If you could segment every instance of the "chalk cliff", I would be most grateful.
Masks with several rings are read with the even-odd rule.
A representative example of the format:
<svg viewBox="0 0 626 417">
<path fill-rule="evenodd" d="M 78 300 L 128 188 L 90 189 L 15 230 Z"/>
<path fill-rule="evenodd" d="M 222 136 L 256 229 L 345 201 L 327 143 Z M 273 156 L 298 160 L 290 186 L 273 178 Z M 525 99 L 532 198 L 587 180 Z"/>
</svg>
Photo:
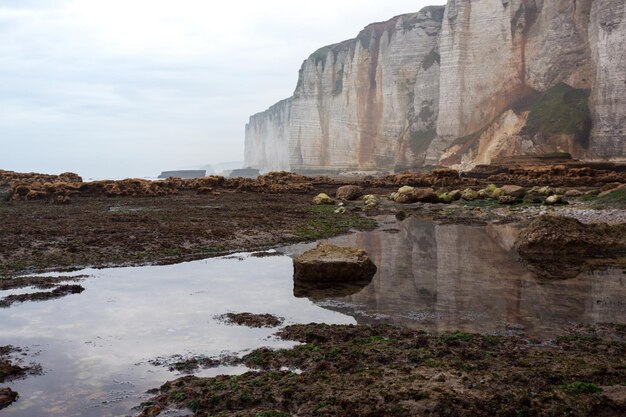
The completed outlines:
<svg viewBox="0 0 626 417">
<path fill-rule="evenodd" d="M 449 0 L 446 6 L 428 7 L 417 13 L 398 16 L 388 21 L 367 26 L 356 38 L 319 49 L 303 63 L 294 96 L 252 117 L 246 128 L 245 164 L 265 170 L 291 170 L 305 172 L 336 170 L 394 170 L 433 165 L 445 165 L 464 169 L 505 156 L 563 151 L 584 159 L 626 159 L 626 2 L 620 0 Z"/>
</svg>

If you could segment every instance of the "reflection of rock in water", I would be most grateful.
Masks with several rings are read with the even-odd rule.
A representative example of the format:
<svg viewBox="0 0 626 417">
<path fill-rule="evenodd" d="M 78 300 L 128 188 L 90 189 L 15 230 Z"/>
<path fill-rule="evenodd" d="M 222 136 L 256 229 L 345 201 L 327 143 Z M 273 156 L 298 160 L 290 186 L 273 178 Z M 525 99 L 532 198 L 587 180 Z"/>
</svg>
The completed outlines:
<svg viewBox="0 0 626 417">
<path fill-rule="evenodd" d="M 616 322 L 626 324 L 626 314 L 623 303 L 626 298 L 626 288 L 621 270 L 609 270 L 603 277 L 587 273 L 568 281 L 546 282 L 539 280 L 520 263 L 512 246 L 516 232 L 515 227 L 493 225 L 482 227 L 455 225 L 437 225 L 431 222 L 411 218 L 394 226 L 402 231 L 395 234 L 376 232 L 355 234 L 334 239 L 333 243 L 353 245 L 365 249 L 379 268 L 371 284 L 358 293 L 342 297 L 333 297 L 342 312 L 355 315 L 359 322 L 370 322 L 372 316 L 387 317 L 393 322 L 434 331 L 462 330 L 489 333 L 523 333 L 535 336 L 553 335 L 572 323 Z"/>
<path fill-rule="evenodd" d="M 611 269 L 618 269 L 626 267 L 626 257 L 602 258 L 587 257 L 580 255 L 558 255 L 551 254 L 547 255 L 520 255 L 520 260 L 528 270 L 532 272 L 538 279 L 547 280 L 565 280 L 575 278 L 584 273 L 593 273 L 597 271 Z"/>
<path fill-rule="evenodd" d="M 370 280 L 341 283 L 314 283 L 294 280 L 294 296 L 298 298 L 323 299 L 329 298 L 346 297 L 358 293 L 371 283 L 371 278 Z"/>
</svg>

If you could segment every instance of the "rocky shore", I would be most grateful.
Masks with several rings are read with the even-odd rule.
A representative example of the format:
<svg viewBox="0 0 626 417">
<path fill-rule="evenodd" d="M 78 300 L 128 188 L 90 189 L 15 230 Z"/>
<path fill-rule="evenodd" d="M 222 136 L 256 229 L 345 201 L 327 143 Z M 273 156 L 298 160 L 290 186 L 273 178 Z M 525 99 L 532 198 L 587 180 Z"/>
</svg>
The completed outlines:
<svg viewBox="0 0 626 417">
<path fill-rule="evenodd" d="M 374 216 L 382 214 L 425 216 L 443 222 L 472 224 L 493 221 L 524 221 L 543 214 L 558 215 L 580 219 L 587 223 L 599 222 L 620 223 L 626 216 L 626 170 L 615 164 L 586 164 L 565 161 L 556 165 L 542 164 L 513 165 L 509 167 L 480 167 L 467 173 L 446 169 L 423 173 L 404 173 L 375 177 L 354 178 L 336 177 L 308 177 L 291 173 L 271 173 L 255 179 L 212 177 L 185 180 L 174 178 L 158 181 L 137 180 L 83 182 L 79 176 L 71 173 L 54 176 L 0 171 L 0 188 L 4 190 L 4 201 L 0 201 L 0 219 L 4 226 L 0 241 L 0 275 L 80 266 L 135 265 L 151 262 L 170 262 L 329 237 L 355 229 L 367 229 L 375 226 Z M 328 196 L 330 204 L 310 204 L 320 192 Z"/>
<path fill-rule="evenodd" d="M 442 224 L 489 225 L 513 224 L 521 230 L 513 247 L 538 280 L 570 279 L 587 268 L 626 265 L 624 220 L 626 216 L 626 171 L 619 166 L 570 163 L 559 165 L 546 164 L 482 168 L 464 174 L 448 169 L 424 173 L 404 173 L 373 177 L 308 177 L 290 173 L 273 173 L 254 179 L 229 179 L 214 177 L 187 180 L 172 178 L 160 181 L 135 180 L 84 182 L 75 174 L 48 176 L 0 171 L 0 187 L 4 196 L 0 203 L 0 290 L 35 287 L 38 292 L 5 296 L 0 305 L 8 309 L 14 304 L 80 294 L 83 277 L 18 277 L 24 273 L 85 267 L 168 263 L 328 238 L 356 230 L 375 229 L 379 215 L 393 215 L 400 221 L 412 217 Z M 141 416 L 152 416 L 171 408 L 188 408 L 195 416 L 382 415 L 483 416 L 502 415 L 624 415 L 624 326 L 604 325 L 591 329 L 574 329 L 570 337 L 556 340 L 529 340 L 512 337 L 495 337 L 457 332 L 438 336 L 390 326 L 330 326 L 313 324 L 306 326 L 288 326 L 279 332 L 279 337 L 304 343 L 291 350 L 258 350 L 240 357 L 229 357 L 227 365 L 243 365 L 258 371 L 234 377 L 222 376 L 208 379 L 189 376 L 163 385 L 149 404 L 143 404 Z M 227 323 L 263 328 L 283 325 L 280 317 L 230 313 L 222 318 Z M 163 362 L 172 369 L 192 372 L 199 367 L 226 364 L 219 358 L 194 358 L 195 363 Z M 320 292 L 319 283 L 301 280 L 293 285 L 296 296 L 309 297 Z M 340 294 L 358 293 L 369 281 L 347 284 Z M 17 399 L 17 393 L 3 389 L 0 394 L 6 406 Z M 345 253 L 359 259 L 361 253 Z"/>
</svg>

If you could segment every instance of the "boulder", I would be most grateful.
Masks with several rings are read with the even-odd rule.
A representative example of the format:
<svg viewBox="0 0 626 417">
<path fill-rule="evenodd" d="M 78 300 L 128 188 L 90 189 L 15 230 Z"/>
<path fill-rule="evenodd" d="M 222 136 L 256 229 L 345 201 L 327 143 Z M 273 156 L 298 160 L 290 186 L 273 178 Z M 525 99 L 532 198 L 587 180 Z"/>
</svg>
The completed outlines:
<svg viewBox="0 0 626 417">
<path fill-rule="evenodd" d="M 508 196 L 512 196 L 518 198 L 523 198 L 526 194 L 526 189 L 520 186 L 512 185 L 506 185 L 502 187 L 500 187 L 500 189 L 503 195 Z"/>
<path fill-rule="evenodd" d="M 398 194 L 395 201 L 401 204 L 409 204 L 418 202 L 435 203 L 439 203 L 439 198 L 433 189 L 429 188 L 423 189 L 414 188 L 403 192 L 398 191 Z"/>
<path fill-rule="evenodd" d="M 453 198 L 450 193 L 445 192 L 443 193 L 438 194 L 439 202 L 442 203 L 446 204 L 450 204 L 454 201 Z"/>
<path fill-rule="evenodd" d="M 461 195 L 461 198 L 466 201 L 473 201 L 479 198 L 478 192 L 475 191 L 470 189 L 467 189 L 463 191 Z"/>
<path fill-rule="evenodd" d="M 373 195 L 370 194 L 363 197 L 363 201 L 365 202 L 365 209 L 372 209 L 377 208 L 380 204 L 380 200 L 377 196 Z"/>
<path fill-rule="evenodd" d="M 479 191 L 479 196 L 482 198 L 487 198 L 496 199 L 496 200 L 503 194 L 501 189 L 499 188 L 494 184 L 490 184 L 484 189 Z"/>
<path fill-rule="evenodd" d="M 350 282 L 370 280 L 375 274 L 377 269 L 375 265 L 368 256 L 366 252 L 358 248 L 346 247 L 342 247 L 325 243 L 320 243 L 317 247 L 304 253 L 293 260 L 294 268 L 294 280 L 298 281 L 315 282 Z"/>
<path fill-rule="evenodd" d="M 363 190 L 360 186 L 352 185 L 345 185 L 347 186 L 342 186 L 337 189 L 336 194 L 336 198 L 338 199 L 350 201 L 357 199 L 363 195 Z"/>
<path fill-rule="evenodd" d="M 453 201 L 457 201 L 461 199 L 462 195 L 462 192 L 459 190 L 454 190 L 448 193 L 451 197 Z"/>
<path fill-rule="evenodd" d="M 547 205 L 557 205 L 566 204 L 568 203 L 564 200 L 562 196 L 558 195 L 552 195 L 548 197 L 547 197 L 545 201 L 546 206 Z"/>
<path fill-rule="evenodd" d="M 332 205 L 334 204 L 334 200 L 324 193 L 319 193 L 313 200 L 313 204 L 318 205 Z"/>
<path fill-rule="evenodd" d="M 485 192 L 489 194 L 490 195 L 491 195 L 499 188 L 494 184 L 490 184 L 485 188 Z"/>
<path fill-rule="evenodd" d="M 570 190 L 567 190 L 564 195 L 566 196 L 564 197 L 579 197 L 583 195 L 583 194 L 581 191 L 574 189 Z"/>
<path fill-rule="evenodd" d="M 555 194 L 555 192 L 554 188 L 548 186 L 545 186 L 541 187 L 534 187 L 531 190 L 532 193 L 544 196 L 549 196 Z"/>
</svg>

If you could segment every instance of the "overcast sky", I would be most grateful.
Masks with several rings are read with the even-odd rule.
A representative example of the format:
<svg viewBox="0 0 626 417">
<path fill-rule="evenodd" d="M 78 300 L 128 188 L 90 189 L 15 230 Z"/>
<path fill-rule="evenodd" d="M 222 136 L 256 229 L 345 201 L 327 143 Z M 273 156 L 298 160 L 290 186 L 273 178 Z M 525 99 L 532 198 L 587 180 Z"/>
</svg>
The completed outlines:
<svg viewBox="0 0 626 417">
<path fill-rule="evenodd" d="M 161 170 L 187 168 L 220 162 L 243 160 L 244 128 L 249 116 L 291 95 L 296 85 L 298 70 L 303 60 L 319 47 L 354 37 L 368 23 L 384 20 L 399 14 L 415 12 L 427 5 L 443 4 L 445 0 L 317 0 L 313 1 L 277 0 L 252 1 L 164 0 L 0 0 L 0 169 L 56 173 L 73 170 L 87 178 L 156 176 Z"/>
</svg>

